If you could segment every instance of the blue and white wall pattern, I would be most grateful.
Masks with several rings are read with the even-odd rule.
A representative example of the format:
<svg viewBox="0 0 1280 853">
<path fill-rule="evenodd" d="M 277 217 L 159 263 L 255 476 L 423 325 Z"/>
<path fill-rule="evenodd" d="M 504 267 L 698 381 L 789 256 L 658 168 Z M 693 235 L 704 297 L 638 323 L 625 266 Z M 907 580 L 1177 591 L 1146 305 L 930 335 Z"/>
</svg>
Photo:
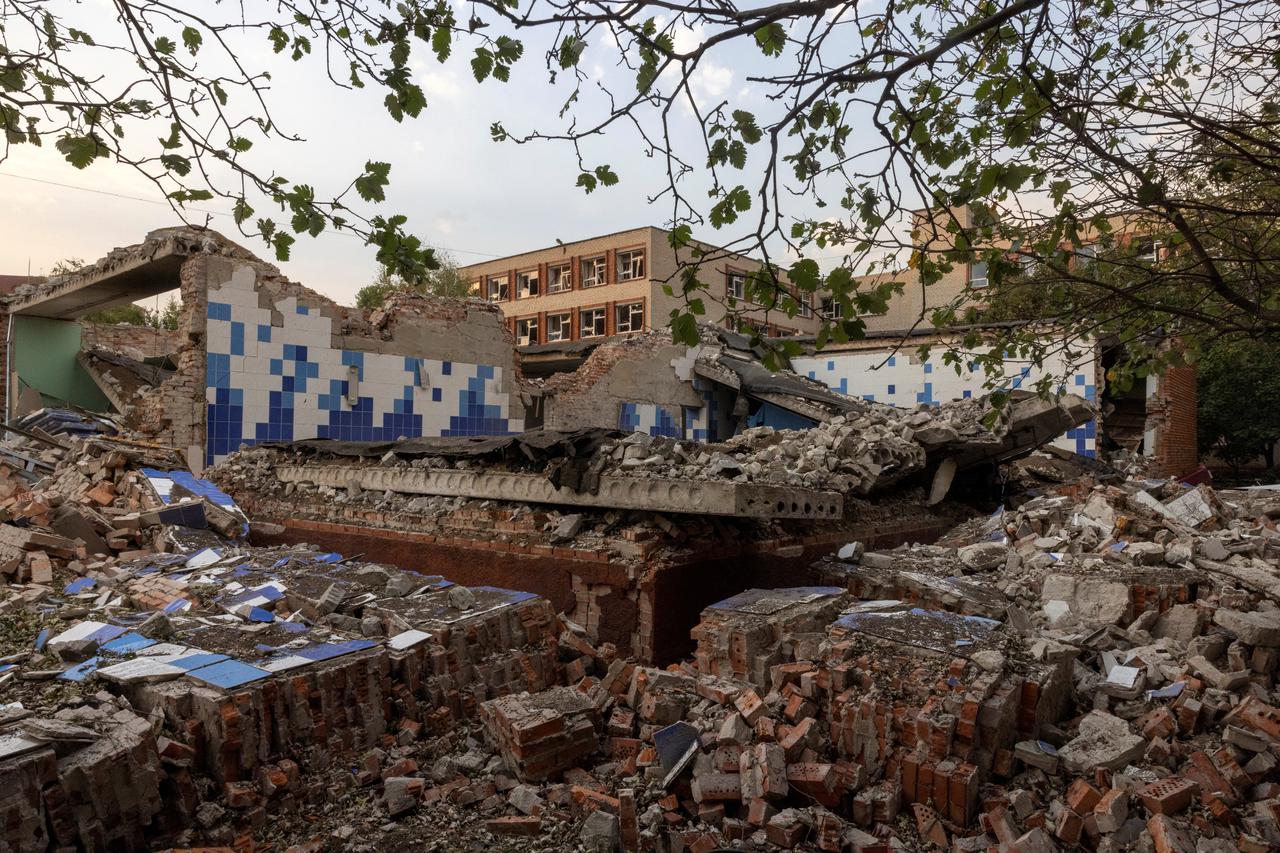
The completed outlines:
<svg viewBox="0 0 1280 853">
<path fill-rule="evenodd" d="M 655 437 L 662 436 L 689 441 L 704 442 L 717 439 L 719 426 L 716 385 L 700 377 L 693 377 L 693 387 L 705 400 L 702 406 L 679 406 L 683 420 L 677 420 L 672 413 L 672 407 L 640 402 L 625 402 L 620 404 L 618 429 L 626 432 L 639 431 Z"/>
<path fill-rule="evenodd" d="M 926 361 L 921 361 L 917 353 L 903 350 L 891 355 L 883 351 L 844 351 L 791 360 L 793 369 L 844 394 L 912 409 L 922 403 L 936 405 L 947 401 L 983 395 L 985 378 L 980 365 L 970 365 L 957 375 L 954 367 L 942 362 L 942 348 L 935 348 Z M 1081 364 L 1068 366 L 1061 356 L 1053 356 L 1039 370 L 1024 361 L 1006 360 L 1004 374 L 1008 388 L 1029 387 L 1046 374 L 1060 381 L 1058 393 L 1073 393 L 1096 403 L 1095 362 L 1091 357 Z M 1096 456 L 1097 444 L 1096 422 L 1092 420 L 1054 440 L 1053 445 L 1088 456 Z"/>
<path fill-rule="evenodd" d="M 523 431 L 523 412 L 503 367 L 333 348 L 331 320 L 289 296 L 275 303 L 284 325 L 272 326 L 271 310 L 260 307 L 253 269 L 244 265 L 236 269 L 229 282 L 208 291 L 206 391 L 207 407 L 206 464 L 213 464 L 243 444 L 318 438 L 369 441 L 425 436 L 504 435 Z M 356 379 L 356 403 L 348 403 L 349 381 L 353 366 Z"/>
</svg>

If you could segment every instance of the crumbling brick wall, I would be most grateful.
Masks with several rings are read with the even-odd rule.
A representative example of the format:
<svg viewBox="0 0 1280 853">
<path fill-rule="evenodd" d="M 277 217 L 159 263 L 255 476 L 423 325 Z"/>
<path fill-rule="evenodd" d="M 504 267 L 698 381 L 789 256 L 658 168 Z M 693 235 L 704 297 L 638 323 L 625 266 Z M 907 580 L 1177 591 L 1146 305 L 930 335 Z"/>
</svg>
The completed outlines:
<svg viewBox="0 0 1280 853">
<path fill-rule="evenodd" d="M 576 371 L 552 377 L 547 384 L 549 392 L 545 412 L 546 428 L 567 430 L 590 427 L 634 429 L 641 425 L 628 420 L 634 418 L 653 420 L 659 408 L 665 417 L 662 421 L 675 426 L 675 437 L 680 437 L 684 406 L 700 410 L 706 402 L 691 382 L 680 378 L 672 362 L 686 357 L 686 347 L 672 344 L 666 331 L 612 340 L 597 348 Z"/>
<path fill-rule="evenodd" d="M 109 324 L 81 321 L 82 348 L 100 347 L 128 354 L 138 353 L 144 358 L 159 358 L 177 353 L 180 348 L 182 336 L 179 331 L 126 324 Z"/>
<path fill-rule="evenodd" d="M 1197 399 L 1197 380 L 1194 366 L 1169 367 L 1160 378 L 1155 395 L 1147 400 L 1147 430 L 1155 433 L 1156 439 L 1152 454 L 1152 468 L 1150 472 L 1153 476 L 1182 476 L 1194 470 L 1199 464 L 1196 417 Z"/>
</svg>

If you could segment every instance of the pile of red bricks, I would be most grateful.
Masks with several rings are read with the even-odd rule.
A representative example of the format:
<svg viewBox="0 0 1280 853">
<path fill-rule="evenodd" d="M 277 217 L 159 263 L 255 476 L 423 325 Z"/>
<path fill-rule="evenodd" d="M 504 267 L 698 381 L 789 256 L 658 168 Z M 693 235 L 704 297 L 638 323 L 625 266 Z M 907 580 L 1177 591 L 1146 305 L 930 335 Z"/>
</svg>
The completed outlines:
<svg viewBox="0 0 1280 853">
<path fill-rule="evenodd" d="M 511 772 L 524 781 L 545 780 L 572 767 L 598 748 L 598 729 L 600 722 L 594 706 L 584 693 L 571 687 L 556 687 L 534 694 L 511 695 L 483 703 L 480 711 L 487 736 L 499 751 Z"/>
</svg>

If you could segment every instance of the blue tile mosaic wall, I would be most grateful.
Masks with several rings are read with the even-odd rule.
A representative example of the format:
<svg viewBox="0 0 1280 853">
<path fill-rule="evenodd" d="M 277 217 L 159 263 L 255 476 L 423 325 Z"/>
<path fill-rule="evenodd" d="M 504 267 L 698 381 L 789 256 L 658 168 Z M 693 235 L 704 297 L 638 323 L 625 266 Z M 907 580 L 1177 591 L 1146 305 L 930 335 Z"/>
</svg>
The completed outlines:
<svg viewBox="0 0 1280 853">
<path fill-rule="evenodd" d="M 213 464 L 243 444 L 313 438 L 371 441 L 423 436 L 506 435 L 523 430 L 523 409 L 508 387 L 501 367 L 331 348 L 331 320 L 289 296 L 274 305 L 285 325 L 271 326 L 271 310 L 259 307 L 251 269 L 241 268 L 219 289 L 209 291 L 206 384 L 207 422 L 206 464 Z M 357 386 L 355 402 L 348 401 L 352 368 Z"/>
<path fill-rule="evenodd" d="M 969 398 L 985 392 L 980 366 L 972 362 L 959 374 L 941 359 L 941 351 L 932 353 L 929 360 L 922 362 L 917 358 L 900 355 L 885 358 L 884 352 L 862 351 L 828 354 L 819 357 L 793 359 L 793 369 L 842 393 L 908 408 L 922 404 L 937 405 L 946 401 Z M 1008 386 L 1014 388 L 1032 385 L 1037 379 L 1046 374 L 1065 379 L 1058 391 L 1074 393 L 1096 402 L 1097 389 L 1094 384 L 1095 364 L 1090 360 L 1069 370 L 1059 357 L 1046 362 L 1042 371 L 1011 359 L 1006 361 L 1005 370 Z M 1088 456 L 1096 456 L 1097 427 L 1091 421 L 1057 438 L 1052 444 Z"/>
<path fill-rule="evenodd" d="M 626 432 L 639 431 L 654 436 L 664 436 L 688 441 L 705 442 L 719 436 L 718 409 L 715 384 L 700 377 L 694 377 L 693 382 L 694 390 L 700 394 L 704 402 L 702 406 L 681 406 L 682 423 L 676 423 L 669 409 L 655 404 L 630 402 L 620 404 L 618 428 Z"/>
</svg>

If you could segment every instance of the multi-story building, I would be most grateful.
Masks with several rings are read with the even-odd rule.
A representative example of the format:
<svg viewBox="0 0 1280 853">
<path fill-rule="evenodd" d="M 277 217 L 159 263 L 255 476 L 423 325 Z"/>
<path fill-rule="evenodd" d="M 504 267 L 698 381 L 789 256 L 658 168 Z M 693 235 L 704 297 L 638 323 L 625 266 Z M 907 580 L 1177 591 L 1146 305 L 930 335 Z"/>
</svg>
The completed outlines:
<svg viewBox="0 0 1280 853">
<path fill-rule="evenodd" d="M 668 231 L 654 227 L 643 227 L 465 266 L 459 272 L 471 285 L 473 293 L 499 305 L 520 345 L 591 340 L 667 326 L 673 310 L 684 306 L 679 287 L 680 266 L 692 262 L 695 248 L 707 252 L 698 277 L 710 287 L 708 292 L 698 294 L 707 310 L 705 321 L 722 323 L 731 315 L 773 336 L 816 333 L 819 322 L 808 299 L 799 303 L 794 317 L 778 307 L 769 311 L 746 302 L 748 278 L 762 267 L 760 261 L 702 243 L 676 251 L 670 244 Z M 671 286 L 677 295 L 667 295 L 663 286 Z"/>
</svg>

